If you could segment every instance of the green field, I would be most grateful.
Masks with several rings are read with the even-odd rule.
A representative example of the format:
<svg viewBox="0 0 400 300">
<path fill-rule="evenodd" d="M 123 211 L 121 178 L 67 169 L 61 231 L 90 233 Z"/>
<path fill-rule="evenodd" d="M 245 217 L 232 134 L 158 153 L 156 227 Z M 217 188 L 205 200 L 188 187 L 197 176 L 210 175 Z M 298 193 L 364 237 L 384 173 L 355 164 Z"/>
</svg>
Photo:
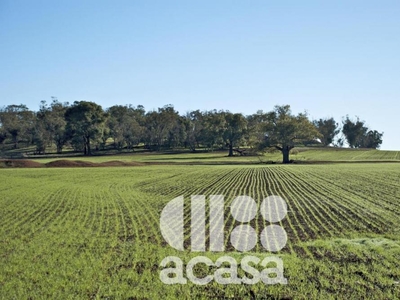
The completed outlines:
<svg viewBox="0 0 400 300">
<path fill-rule="evenodd" d="M 0 299 L 167 299 L 229 298 L 242 299 L 298 299 L 361 298 L 390 299 L 400 298 L 400 164 L 376 163 L 349 164 L 303 165 L 160 165 L 133 167 L 8 169 L 0 170 Z M 220 285 L 214 282 L 205 286 L 187 285 L 165 285 L 159 280 L 160 263 L 164 257 L 171 255 L 180 257 L 185 264 L 198 253 L 180 252 L 168 246 L 160 233 L 159 222 L 161 210 L 172 199 L 181 195 L 185 196 L 185 205 L 190 201 L 190 195 L 208 195 L 221 194 L 225 196 L 225 244 L 229 254 L 239 260 L 245 254 L 232 251 L 228 236 L 236 224 L 230 219 L 229 204 L 237 195 L 249 195 L 259 202 L 268 195 L 279 195 L 288 202 L 288 215 L 281 223 L 288 235 L 288 244 L 278 254 L 283 260 L 288 285 Z M 211 158 L 212 154 L 194 154 L 181 156 L 143 155 L 147 159 L 159 160 L 192 161 L 208 159 L 212 161 L 224 160 L 223 156 Z M 368 156 L 366 151 L 348 159 L 368 158 L 399 159 L 397 153 L 379 155 L 371 151 L 372 156 Z M 257 245 L 252 254 L 261 258 L 272 254 Z M 268 224 L 258 215 L 252 225 L 259 231 Z M 202 253 L 215 261 L 222 253 Z M 186 217 L 186 229 L 190 228 L 190 219 Z M 199 274 L 210 271 L 202 268 Z M 185 230 L 187 241 L 190 230 Z M 125 157 L 137 160 L 137 156 Z M 336 160 L 345 159 L 338 155 Z"/>
<path fill-rule="evenodd" d="M 217 152 L 199 153 L 179 153 L 175 154 L 167 153 L 163 154 L 155 153 L 129 153 L 110 155 L 100 155 L 88 157 L 76 156 L 71 157 L 65 156 L 48 156 L 44 159 L 39 156 L 25 157 L 41 163 L 47 163 L 52 161 L 61 159 L 70 160 L 83 160 L 98 163 L 110 161 L 139 162 L 166 163 L 181 163 L 204 164 L 254 164 L 274 162 L 278 163 L 282 161 L 282 156 L 279 152 L 269 153 L 259 156 L 242 156 L 228 157 L 226 151 L 215 151 Z M 290 158 L 296 161 L 303 162 L 360 162 L 389 161 L 400 162 L 400 151 L 388 151 L 363 149 L 321 148 L 323 149 L 303 148 L 295 148 Z"/>
</svg>

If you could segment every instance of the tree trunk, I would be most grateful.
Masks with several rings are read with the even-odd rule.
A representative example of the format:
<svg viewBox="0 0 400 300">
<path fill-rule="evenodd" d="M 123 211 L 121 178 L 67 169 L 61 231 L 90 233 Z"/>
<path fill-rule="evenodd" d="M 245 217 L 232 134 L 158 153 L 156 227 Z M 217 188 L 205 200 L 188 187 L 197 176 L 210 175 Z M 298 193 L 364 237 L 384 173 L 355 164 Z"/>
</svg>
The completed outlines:
<svg viewBox="0 0 400 300">
<path fill-rule="evenodd" d="M 60 154 L 62 153 L 62 151 L 64 144 L 64 137 L 60 137 L 59 135 L 55 135 L 51 141 L 50 140 L 49 146 L 52 147 L 50 146 L 54 143 L 56 145 L 57 153 Z"/>
<path fill-rule="evenodd" d="M 87 151 L 87 155 L 91 155 L 90 140 L 90 138 L 88 138 L 86 139 L 87 147 L 86 145 Z"/>
<path fill-rule="evenodd" d="M 230 157 L 233 156 L 233 144 L 231 143 L 229 143 L 229 152 L 228 156 Z"/>
<path fill-rule="evenodd" d="M 14 144 L 14 149 L 17 149 L 18 147 L 18 136 L 13 136 Z"/>
<path fill-rule="evenodd" d="M 282 163 L 283 161 L 283 164 L 288 164 L 290 162 L 289 157 L 290 147 L 288 146 L 286 146 L 282 148 L 283 159 Z"/>
</svg>

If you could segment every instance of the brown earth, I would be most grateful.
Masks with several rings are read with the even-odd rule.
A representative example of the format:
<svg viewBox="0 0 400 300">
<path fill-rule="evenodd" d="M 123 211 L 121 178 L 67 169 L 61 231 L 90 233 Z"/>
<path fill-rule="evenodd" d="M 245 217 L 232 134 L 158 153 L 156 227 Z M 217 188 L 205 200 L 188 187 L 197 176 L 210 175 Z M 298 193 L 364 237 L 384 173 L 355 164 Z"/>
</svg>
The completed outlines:
<svg viewBox="0 0 400 300">
<path fill-rule="evenodd" d="M 118 160 L 98 163 L 91 162 L 80 160 L 57 160 L 46 163 L 40 163 L 35 161 L 24 159 L 0 159 L 0 168 L 31 168 L 50 167 L 59 168 L 82 167 L 109 167 L 134 166 L 157 165 L 247 165 L 258 164 L 253 162 L 226 162 L 228 161 L 220 162 L 203 162 L 201 161 L 193 162 L 153 162 L 116 161 Z M 387 161 L 381 160 L 383 161 L 293 161 L 292 164 L 323 164 L 356 163 L 399 163 L 399 161 Z M 276 164 L 276 162 L 269 161 L 271 162 L 264 162 L 264 164 Z"/>
<path fill-rule="evenodd" d="M 111 161 L 104 162 L 98 163 L 91 162 L 78 160 L 57 160 L 45 164 L 46 167 L 99 167 L 109 167 L 130 166 L 142 166 L 143 164 L 136 162 Z"/>
<path fill-rule="evenodd" d="M 38 168 L 42 167 L 59 168 L 82 167 L 108 167 L 131 166 L 141 166 L 146 165 L 143 163 L 134 162 L 112 161 L 97 163 L 79 160 L 57 160 L 46 163 L 41 163 L 30 160 L 16 159 L 4 159 L 0 161 L 0 168 Z"/>
<path fill-rule="evenodd" d="M 19 159 L 1 159 L 0 162 L 0 168 L 34 168 L 43 167 L 43 164 L 33 161 L 29 160 Z"/>
<path fill-rule="evenodd" d="M 56 160 L 43 164 L 47 167 L 88 167 L 92 167 L 96 165 L 95 163 L 85 161 L 75 160 L 76 161 L 70 160 Z"/>
<path fill-rule="evenodd" d="M 127 166 L 141 166 L 145 165 L 144 163 L 134 162 L 115 161 L 106 161 L 108 162 L 103 162 L 98 164 L 99 166 L 110 167 Z"/>
</svg>

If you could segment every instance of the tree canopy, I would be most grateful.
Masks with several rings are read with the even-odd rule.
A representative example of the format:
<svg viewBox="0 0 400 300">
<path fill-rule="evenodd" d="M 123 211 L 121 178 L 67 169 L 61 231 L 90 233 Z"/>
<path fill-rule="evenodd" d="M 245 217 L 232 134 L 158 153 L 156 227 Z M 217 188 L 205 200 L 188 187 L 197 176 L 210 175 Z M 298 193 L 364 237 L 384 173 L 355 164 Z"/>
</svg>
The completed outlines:
<svg viewBox="0 0 400 300">
<path fill-rule="evenodd" d="M 348 115 L 343 121 L 343 127 L 342 131 L 350 148 L 369 148 L 378 149 L 382 143 L 383 132 L 381 133 L 375 130 L 371 130 L 366 126 L 365 121 L 361 121 L 358 117 L 355 121 L 350 119 Z"/>
<path fill-rule="evenodd" d="M 330 118 L 328 119 L 321 119 L 313 121 L 313 123 L 316 127 L 320 134 L 320 138 L 321 142 L 324 146 L 328 146 L 332 144 L 334 142 L 335 138 L 340 132 L 339 125 L 334 119 L 335 118 Z"/>
<path fill-rule="evenodd" d="M 194 152 L 201 148 L 207 150 L 226 149 L 228 156 L 233 156 L 235 151 L 243 155 L 243 148 L 259 150 L 276 149 L 282 153 L 284 163 L 290 162 L 289 156 L 292 149 L 297 146 L 316 144 L 340 146 L 345 138 L 350 148 L 379 148 L 382 143 L 383 133 L 369 128 L 358 118 L 354 121 L 347 116 L 341 125 L 331 118 L 310 121 L 306 113 L 293 114 L 289 105 L 276 106 L 269 112 L 259 111 L 247 116 L 241 113 L 234 113 L 226 110 L 190 111 L 182 115 L 170 104 L 147 112 L 143 106 L 115 105 L 104 110 L 99 104 L 87 101 L 76 101 L 72 104 L 59 102 L 54 96 L 50 105 L 43 100 L 37 112 L 31 111 L 24 104 L 7 106 L 0 109 L 0 143 L 8 143 L 16 149 L 21 142 L 36 146 L 36 153 L 45 153 L 50 146 L 54 145 L 58 154 L 67 146 L 77 151 L 81 151 L 86 155 L 91 155 L 94 149 L 101 150 L 111 143 L 116 150 L 128 149 L 132 150 L 139 145 L 151 151 L 184 147 Z M 338 138 L 340 131 L 344 137 Z"/>
<path fill-rule="evenodd" d="M 316 127 L 310 121 L 305 113 L 300 113 L 297 115 L 293 115 L 289 105 L 283 106 L 275 106 L 274 110 L 273 110 L 266 115 L 267 119 L 262 124 L 262 128 L 264 135 L 264 144 L 268 147 L 274 147 L 283 153 L 283 163 L 290 163 L 289 156 L 290 150 L 294 148 L 296 144 L 306 141 L 315 140 L 321 136 Z"/>
<path fill-rule="evenodd" d="M 77 148 L 82 147 L 85 155 L 92 155 L 91 146 L 91 140 L 99 138 L 102 133 L 102 126 L 106 120 L 107 115 L 104 112 L 101 106 L 93 102 L 83 101 L 76 101 L 65 111 L 66 127 L 67 133 Z"/>
</svg>

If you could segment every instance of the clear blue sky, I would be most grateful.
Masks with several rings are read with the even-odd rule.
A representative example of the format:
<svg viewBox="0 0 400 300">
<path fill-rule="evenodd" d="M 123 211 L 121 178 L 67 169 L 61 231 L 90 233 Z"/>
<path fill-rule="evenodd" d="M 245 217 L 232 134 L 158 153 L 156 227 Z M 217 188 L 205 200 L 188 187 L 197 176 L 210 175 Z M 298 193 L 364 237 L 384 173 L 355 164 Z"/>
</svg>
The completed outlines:
<svg viewBox="0 0 400 300">
<path fill-rule="evenodd" d="M 0 106 L 23 103 L 36 110 L 41 100 L 56 96 L 62 101 L 87 100 L 97 102 L 105 108 L 117 104 L 142 104 L 149 110 L 171 103 L 182 113 L 194 109 L 228 109 L 233 112 L 254 113 L 259 109 L 270 110 L 277 104 L 290 104 L 295 113 L 307 110 L 312 118 L 335 117 L 338 121 L 347 114 L 361 117 L 373 129 L 385 132 L 383 149 L 400 149 L 399 131 L 400 93 L 400 1 L 373 0 L 311 1 L 148 1 L 82 1 L 64 0 L 34 1 L 0 0 Z"/>
</svg>

